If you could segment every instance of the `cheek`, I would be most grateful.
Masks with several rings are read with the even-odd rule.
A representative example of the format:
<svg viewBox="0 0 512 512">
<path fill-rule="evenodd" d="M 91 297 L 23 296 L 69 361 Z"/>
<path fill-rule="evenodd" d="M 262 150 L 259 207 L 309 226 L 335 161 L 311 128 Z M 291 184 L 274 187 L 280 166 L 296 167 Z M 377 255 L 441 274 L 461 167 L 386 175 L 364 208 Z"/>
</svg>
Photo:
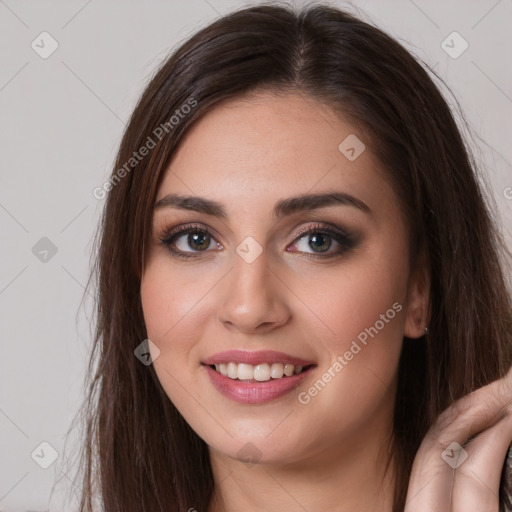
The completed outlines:
<svg viewBox="0 0 512 512">
<path fill-rule="evenodd" d="M 327 409 L 339 416 L 339 421 L 346 421 L 346 410 L 352 411 L 354 421 L 361 421 L 377 408 L 392 387 L 398 366 L 402 345 L 405 314 L 405 302 L 407 283 L 406 262 L 402 253 L 383 248 L 375 251 L 363 259 L 355 259 L 330 275 L 328 286 L 322 290 L 317 286 L 313 287 L 311 279 L 308 296 L 304 287 L 298 291 L 312 304 L 322 323 L 309 314 L 311 327 L 314 322 L 322 327 L 321 345 L 329 357 L 324 361 L 320 370 L 320 382 L 302 396 L 305 403 L 310 397 L 319 411 Z"/>
<path fill-rule="evenodd" d="M 310 310 L 303 317 L 303 321 L 308 322 L 312 328 L 315 323 L 327 344 L 330 354 L 343 351 L 347 345 L 361 333 L 377 324 L 380 338 L 392 342 L 402 339 L 404 310 L 407 285 L 407 275 L 402 271 L 404 262 L 393 254 L 382 251 L 377 251 L 367 258 L 355 258 L 341 265 L 327 274 L 325 272 L 312 274 L 307 279 L 301 278 L 296 280 L 293 287 L 297 296 L 301 297 Z"/>
<path fill-rule="evenodd" d="M 158 378 L 170 400 L 184 413 L 190 406 L 188 394 L 184 390 L 193 389 L 193 384 L 190 380 L 196 367 L 199 356 L 197 342 L 205 328 L 205 315 L 201 308 L 201 299 L 207 291 L 206 284 L 189 277 L 186 273 L 173 270 L 164 256 L 157 256 L 150 261 L 144 273 L 140 289 L 143 314 L 148 337 L 158 348 L 160 352 L 153 365 Z"/>
<path fill-rule="evenodd" d="M 144 273 L 140 289 L 142 306 L 148 337 L 158 345 L 161 350 L 165 350 L 169 339 L 183 340 L 181 336 L 184 329 L 192 320 L 197 332 L 201 325 L 203 315 L 201 315 L 201 300 L 211 285 L 189 271 L 181 272 L 169 264 L 164 257 L 157 256 L 149 262 Z M 176 336 L 176 332 L 180 332 L 180 337 Z"/>
<path fill-rule="evenodd" d="M 143 314 L 148 337 L 160 350 L 159 356 L 154 360 L 153 367 L 161 384 L 170 400 L 177 406 L 181 413 L 186 415 L 191 407 L 190 395 L 186 390 L 195 388 L 191 377 L 197 362 L 197 342 L 204 328 L 204 314 L 201 309 L 201 299 L 208 289 L 207 284 L 190 276 L 186 273 L 177 271 L 174 265 L 174 271 L 165 256 L 156 255 L 150 259 L 144 273 L 140 289 Z"/>
</svg>

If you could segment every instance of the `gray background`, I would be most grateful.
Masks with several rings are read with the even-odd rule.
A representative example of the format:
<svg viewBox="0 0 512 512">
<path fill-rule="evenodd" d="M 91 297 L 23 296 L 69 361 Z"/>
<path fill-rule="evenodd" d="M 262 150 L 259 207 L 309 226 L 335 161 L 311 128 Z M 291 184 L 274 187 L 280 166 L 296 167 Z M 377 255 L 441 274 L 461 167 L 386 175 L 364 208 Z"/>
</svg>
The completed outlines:
<svg viewBox="0 0 512 512">
<path fill-rule="evenodd" d="M 211 0 L 133 2 L 107 1 L 31 2 L 0 0 L 1 68 L 0 72 L 1 154 L 0 222 L 2 241 L 0 285 L 2 356 L 0 360 L 0 511 L 72 510 L 62 503 L 62 496 L 73 487 L 74 466 L 71 457 L 78 441 L 71 435 L 64 451 L 65 436 L 83 396 L 82 385 L 91 341 L 90 298 L 79 308 L 89 270 L 89 260 L 94 232 L 104 200 L 96 200 L 91 193 L 107 179 L 126 120 L 150 74 L 174 46 L 220 15 L 248 3 L 239 1 Z M 510 0 L 453 1 L 371 0 L 354 3 L 360 11 L 436 69 L 457 96 L 477 140 L 476 156 L 485 170 L 508 245 L 512 247 L 512 148 L 511 141 L 512 99 L 511 34 L 512 4 Z M 470 46 L 457 58 L 449 57 L 441 43 L 456 30 Z M 44 60 L 31 46 L 33 41 L 40 52 L 50 49 L 49 36 L 39 36 L 45 30 L 59 43 L 56 51 Z M 47 470 L 39 466 L 51 461 L 51 450 L 40 442 L 49 442 L 59 456 Z M 447 39 L 452 52 L 460 50 L 462 41 Z M 47 240 L 39 241 L 46 236 L 57 250 L 54 255 Z M 350 3 L 332 2 L 354 10 Z"/>
</svg>

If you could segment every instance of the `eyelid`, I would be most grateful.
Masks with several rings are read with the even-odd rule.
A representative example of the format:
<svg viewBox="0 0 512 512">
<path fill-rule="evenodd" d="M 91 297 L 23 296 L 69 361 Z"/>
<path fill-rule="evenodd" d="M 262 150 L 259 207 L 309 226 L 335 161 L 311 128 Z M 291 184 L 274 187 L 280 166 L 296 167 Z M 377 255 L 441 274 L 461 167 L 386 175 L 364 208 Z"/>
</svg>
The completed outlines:
<svg viewBox="0 0 512 512">
<path fill-rule="evenodd" d="M 294 238 L 291 242 L 292 246 L 300 242 L 301 239 L 308 235 L 318 233 L 325 234 L 332 239 L 339 246 L 333 250 L 331 248 L 325 252 L 320 252 L 290 251 L 288 246 L 286 250 L 288 252 L 296 252 L 305 257 L 313 259 L 333 259 L 342 255 L 357 245 L 357 237 L 348 233 L 347 231 L 334 224 L 327 222 L 316 222 L 318 223 L 300 229 L 298 233 L 295 233 Z"/>
<path fill-rule="evenodd" d="M 204 224 L 200 223 L 191 223 L 189 224 L 185 224 L 172 228 L 167 228 L 163 227 L 157 234 L 157 238 L 163 241 L 168 240 L 175 237 L 181 233 L 186 234 L 190 231 L 197 230 L 195 231 L 208 233 L 210 235 L 221 245 L 217 240 L 217 235 L 216 230 Z"/>
<path fill-rule="evenodd" d="M 338 234 L 338 235 L 347 239 L 352 239 L 351 235 L 343 229 L 331 223 L 325 222 L 318 222 L 313 225 L 308 226 L 300 229 L 294 235 L 292 242 L 294 242 L 306 234 L 313 232 L 324 232 Z"/>
<path fill-rule="evenodd" d="M 202 252 L 210 254 L 211 250 L 201 251 L 183 251 L 172 246 L 176 243 L 176 240 L 187 234 L 198 232 L 208 234 L 217 245 L 222 249 L 223 247 L 221 243 L 217 241 L 216 236 L 212 233 L 216 230 L 198 223 L 191 223 L 182 225 L 172 228 L 162 228 L 157 235 L 159 242 L 173 257 L 180 258 L 183 260 L 192 260 L 198 258 Z"/>
</svg>

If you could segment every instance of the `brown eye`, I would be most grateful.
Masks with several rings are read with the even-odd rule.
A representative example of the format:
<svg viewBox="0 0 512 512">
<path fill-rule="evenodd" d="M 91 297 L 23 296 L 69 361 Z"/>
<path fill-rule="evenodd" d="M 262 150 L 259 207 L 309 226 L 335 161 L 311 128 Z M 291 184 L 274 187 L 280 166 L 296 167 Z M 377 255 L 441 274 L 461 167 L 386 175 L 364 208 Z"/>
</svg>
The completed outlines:
<svg viewBox="0 0 512 512">
<path fill-rule="evenodd" d="M 222 247 L 213 237 L 208 231 L 203 228 L 194 226 L 185 226 L 170 231 L 160 237 L 161 243 L 174 255 L 185 258 L 191 258 L 196 256 L 200 253 L 209 251 L 211 249 Z"/>
<path fill-rule="evenodd" d="M 194 233 L 189 233 L 187 237 L 186 244 L 189 247 L 194 250 L 203 251 L 209 248 L 211 241 L 211 236 L 207 233 L 201 233 L 198 232 Z M 180 248 L 180 250 L 186 250 L 181 248 Z"/>
</svg>

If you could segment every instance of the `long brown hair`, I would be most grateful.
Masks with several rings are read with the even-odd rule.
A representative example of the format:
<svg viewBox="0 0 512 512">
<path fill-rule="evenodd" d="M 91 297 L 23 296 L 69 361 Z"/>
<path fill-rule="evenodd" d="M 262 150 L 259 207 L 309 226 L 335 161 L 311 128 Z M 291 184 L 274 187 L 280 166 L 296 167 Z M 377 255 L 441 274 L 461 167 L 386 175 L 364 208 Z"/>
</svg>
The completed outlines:
<svg viewBox="0 0 512 512">
<path fill-rule="evenodd" d="M 96 507 L 106 512 L 207 510 L 215 488 L 206 443 L 191 429 L 164 392 L 151 365 L 146 367 L 134 355 L 134 350 L 147 336 L 141 308 L 140 283 L 152 225 L 152 212 L 160 182 L 178 146 L 190 127 L 220 102 L 262 89 L 283 95 L 292 90 L 329 106 L 349 121 L 356 123 L 368 134 L 368 145 L 381 161 L 397 193 L 410 228 L 413 262 L 422 250 L 430 276 L 430 334 L 420 340 L 405 340 L 400 361 L 392 443 L 396 470 L 394 512 L 403 511 L 411 466 L 420 442 L 441 411 L 458 398 L 504 375 L 512 363 L 511 306 L 503 269 L 504 246 L 479 185 L 474 162 L 450 110 L 430 74 L 400 44 L 375 27 L 333 7 L 315 4 L 298 9 L 287 5 L 259 4 L 221 17 L 183 43 L 160 67 L 143 93 L 126 128 L 109 184 L 101 189 L 108 193 L 97 240 L 98 252 L 88 284 L 97 288 L 96 330 L 89 368 L 88 395 L 81 411 L 85 438 L 81 455 L 82 488 L 80 512 L 92 512 Z M 143 157 L 133 157 L 144 146 L 149 149 Z"/>
</svg>

